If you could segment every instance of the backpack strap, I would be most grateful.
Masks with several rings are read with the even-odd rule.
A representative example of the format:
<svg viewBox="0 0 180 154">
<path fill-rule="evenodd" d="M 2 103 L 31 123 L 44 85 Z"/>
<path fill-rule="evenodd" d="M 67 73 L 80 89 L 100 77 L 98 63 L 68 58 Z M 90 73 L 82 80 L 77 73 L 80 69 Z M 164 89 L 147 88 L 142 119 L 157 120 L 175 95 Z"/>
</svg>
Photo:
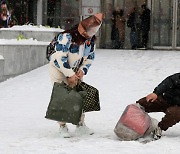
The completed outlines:
<svg viewBox="0 0 180 154">
<path fill-rule="evenodd" d="M 63 32 L 59 32 L 61 33 L 57 33 L 59 34 L 54 37 L 54 38 L 47 47 L 46 50 L 46 58 L 49 62 L 50 60 L 50 58 L 52 54 L 56 52 L 55 49 L 55 45 L 57 41 L 57 39 L 59 35 L 60 34 Z"/>
</svg>

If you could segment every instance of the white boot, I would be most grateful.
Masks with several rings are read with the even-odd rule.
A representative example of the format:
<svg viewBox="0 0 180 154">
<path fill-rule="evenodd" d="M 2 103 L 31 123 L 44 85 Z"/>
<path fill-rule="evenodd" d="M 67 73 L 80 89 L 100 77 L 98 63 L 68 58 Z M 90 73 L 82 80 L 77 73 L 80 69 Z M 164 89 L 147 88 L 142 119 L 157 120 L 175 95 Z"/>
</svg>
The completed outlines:
<svg viewBox="0 0 180 154">
<path fill-rule="evenodd" d="M 68 131 L 68 128 L 66 124 L 65 125 L 61 125 L 59 129 L 60 136 L 64 138 L 70 138 L 71 137 Z"/>
<path fill-rule="evenodd" d="M 90 135 L 94 134 L 94 131 L 88 128 L 85 124 L 80 124 L 82 125 L 77 125 L 76 127 L 75 134 L 78 136 L 86 135 Z"/>
</svg>

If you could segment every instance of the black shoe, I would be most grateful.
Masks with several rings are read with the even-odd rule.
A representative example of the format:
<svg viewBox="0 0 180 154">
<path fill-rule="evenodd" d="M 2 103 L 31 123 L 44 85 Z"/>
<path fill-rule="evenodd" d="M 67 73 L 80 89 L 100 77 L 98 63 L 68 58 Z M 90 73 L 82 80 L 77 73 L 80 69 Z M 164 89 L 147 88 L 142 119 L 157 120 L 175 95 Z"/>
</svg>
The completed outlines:
<svg viewBox="0 0 180 154">
<path fill-rule="evenodd" d="M 136 50 L 137 48 L 137 46 L 132 46 L 131 48 L 132 50 Z"/>
<path fill-rule="evenodd" d="M 153 138 L 156 140 L 160 139 L 162 135 L 162 131 L 160 127 L 158 127 L 152 132 L 153 134 Z"/>
</svg>

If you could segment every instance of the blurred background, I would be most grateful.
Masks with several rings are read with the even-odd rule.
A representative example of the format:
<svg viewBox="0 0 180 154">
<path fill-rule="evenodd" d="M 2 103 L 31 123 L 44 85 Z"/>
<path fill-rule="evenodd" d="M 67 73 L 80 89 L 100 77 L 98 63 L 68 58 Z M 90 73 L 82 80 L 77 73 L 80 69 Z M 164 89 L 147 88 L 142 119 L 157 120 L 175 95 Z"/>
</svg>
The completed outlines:
<svg viewBox="0 0 180 154">
<path fill-rule="evenodd" d="M 97 35 L 98 46 L 101 48 L 112 48 L 111 32 L 112 30 L 112 14 L 114 10 L 121 9 L 125 12 L 123 15 L 127 22 L 128 14 L 134 6 L 136 9 L 136 24 L 137 26 L 141 24 L 139 17 L 142 11 L 141 5 L 146 4 L 148 9 L 150 9 L 151 13 L 150 20 L 150 28 L 149 35 L 148 48 L 153 49 L 180 49 L 180 0 L 172 0 L 174 1 L 166 0 L 90 0 L 26 0 L 1 0 L 1 14 L 4 6 L 2 6 L 4 3 L 7 7 L 7 15 L 10 15 L 11 22 L 9 22 L 7 27 L 10 27 L 16 25 L 32 24 L 33 25 L 41 25 L 65 29 L 71 28 L 73 25 L 78 24 L 79 21 L 93 14 L 100 12 L 104 12 L 104 20 L 101 29 Z M 130 29 L 125 22 L 125 36 L 124 49 L 128 49 L 131 48 L 129 35 Z M 141 36 L 141 30 L 138 33 L 138 45 L 141 46 L 142 39 Z M 1 29 L 3 26 L 1 23 Z"/>
</svg>

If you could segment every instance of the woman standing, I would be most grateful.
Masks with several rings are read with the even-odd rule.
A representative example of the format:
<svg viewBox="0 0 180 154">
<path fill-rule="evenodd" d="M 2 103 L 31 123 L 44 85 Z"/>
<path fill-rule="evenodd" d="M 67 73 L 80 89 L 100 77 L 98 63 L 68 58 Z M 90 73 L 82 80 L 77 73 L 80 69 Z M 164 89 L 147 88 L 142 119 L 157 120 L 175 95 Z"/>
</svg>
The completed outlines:
<svg viewBox="0 0 180 154">
<path fill-rule="evenodd" d="M 136 20 L 136 16 L 137 12 L 136 14 L 136 9 L 137 8 L 133 7 L 128 15 L 127 26 L 127 27 L 131 28 L 130 37 L 131 49 L 132 49 L 136 50 L 137 46 L 137 33 Z"/>
<path fill-rule="evenodd" d="M 0 28 L 8 28 L 8 22 L 9 12 L 5 1 L 3 1 L 1 2 L 0 15 Z"/>
<path fill-rule="evenodd" d="M 116 20 L 116 28 L 118 29 L 119 35 L 120 45 L 120 49 L 123 49 L 124 48 L 125 36 L 125 26 L 126 18 L 124 16 L 124 11 L 121 9 L 119 13 L 119 15 L 117 15 Z"/>
<path fill-rule="evenodd" d="M 119 7 L 115 7 L 117 8 L 112 12 L 111 22 L 112 21 L 111 36 L 112 44 L 112 48 L 115 49 L 119 49 L 120 48 L 119 33 L 116 23 L 117 17 L 119 14 Z"/>
<path fill-rule="evenodd" d="M 95 38 L 96 40 L 95 34 L 99 29 L 101 25 L 102 21 L 103 15 L 102 13 L 98 13 L 83 20 L 77 25 L 76 25 L 71 29 L 65 31 L 59 34 L 55 45 L 55 53 L 52 54 L 50 58 L 49 70 L 51 79 L 53 83 L 56 82 L 60 82 L 58 83 L 64 82 L 70 86 L 73 87 L 77 85 L 78 80 L 82 80 L 83 76 L 86 75 L 94 59 L 95 43 Z M 82 114 L 81 119 L 81 120 L 77 126 L 76 130 L 77 134 L 79 132 L 92 135 L 94 133 L 85 125 L 84 120 L 84 114 Z M 60 126 L 60 135 L 63 137 L 70 137 L 67 126 L 65 122 L 59 122 Z"/>
</svg>

